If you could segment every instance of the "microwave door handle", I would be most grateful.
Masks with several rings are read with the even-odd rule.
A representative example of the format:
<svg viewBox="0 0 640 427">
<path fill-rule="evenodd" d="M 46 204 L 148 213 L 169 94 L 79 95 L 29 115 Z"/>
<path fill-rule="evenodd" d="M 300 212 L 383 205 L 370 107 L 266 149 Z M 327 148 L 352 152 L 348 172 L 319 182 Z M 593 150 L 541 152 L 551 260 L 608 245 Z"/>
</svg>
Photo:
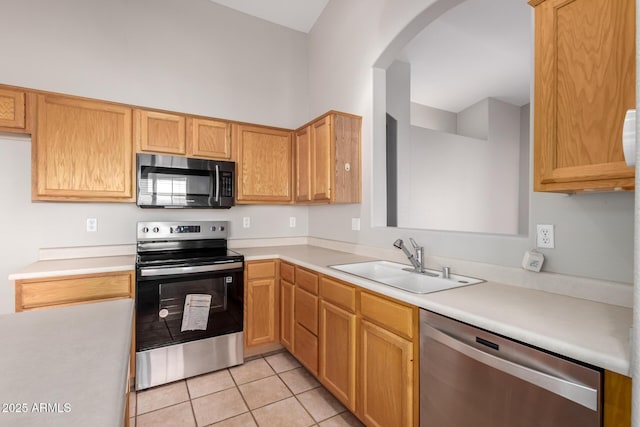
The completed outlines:
<svg viewBox="0 0 640 427">
<path fill-rule="evenodd" d="M 215 193 L 215 202 L 219 202 L 220 186 L 220 179 L 219 166 L 217 163 L 215 166 L 215 173 L 216 179 L 215 186 L 216 188 Z"/>
</svg>

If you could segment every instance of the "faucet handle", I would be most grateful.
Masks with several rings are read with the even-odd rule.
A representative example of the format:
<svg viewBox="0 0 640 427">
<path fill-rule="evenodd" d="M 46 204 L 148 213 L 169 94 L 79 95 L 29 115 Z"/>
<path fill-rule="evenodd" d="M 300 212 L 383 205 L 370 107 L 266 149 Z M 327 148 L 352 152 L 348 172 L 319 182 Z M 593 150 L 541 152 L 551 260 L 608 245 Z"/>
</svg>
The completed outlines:
<svg viewBox="0 0 640 427">
<path fill-rule="evenodd" d="M 409 240 L 413 247 L 416 251 L 420 249 L 420 247 L 413 238 L 409 238 Z"/>
</svg>

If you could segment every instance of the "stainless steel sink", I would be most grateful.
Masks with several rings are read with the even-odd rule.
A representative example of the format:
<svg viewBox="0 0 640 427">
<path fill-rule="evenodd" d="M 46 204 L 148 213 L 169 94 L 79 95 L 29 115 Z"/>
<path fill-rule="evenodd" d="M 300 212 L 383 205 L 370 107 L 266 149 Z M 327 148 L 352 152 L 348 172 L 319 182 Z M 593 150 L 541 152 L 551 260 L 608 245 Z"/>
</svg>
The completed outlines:
<svg viewBox="0 0 640 427">
<path fill-rule="evenodd" d="M 433 270 L 426 270 L 429 274 L 421 274 L 411 270 L 407 265 L 388 261 L 372 261 L 367 262 L 333 265 L 328 267 L 357 276 L 415 293 L 423 294 L 475 284 L 483 282 L 484 280 L 454 274 L 450 274 L 450 277 L 445 279 L 440 272 Z M 433 277 L 434 273 L 437 277 Z"/>
</svg>

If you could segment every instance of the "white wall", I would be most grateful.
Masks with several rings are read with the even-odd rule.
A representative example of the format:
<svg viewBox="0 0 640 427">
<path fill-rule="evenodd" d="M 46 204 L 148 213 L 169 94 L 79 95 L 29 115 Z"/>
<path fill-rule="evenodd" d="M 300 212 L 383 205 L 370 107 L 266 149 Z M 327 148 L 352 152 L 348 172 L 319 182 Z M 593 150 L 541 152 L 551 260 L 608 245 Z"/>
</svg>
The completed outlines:
<svg viewBox="0 0 640 427">
<path fill-rule="evenodd" d="M 458 124 L 464 124 L 466 118 L 473 118 L 471 126 L 463 126 L 469 133 L 478 134 L 478 129 L 484 129 L 487 139 L 479 139 L 412 126 L 412 131 L 407 162 L 403 166 L 410 171 L 411 176 L 406 186 L 398 188 L 399 195 L 408 192 L 407 204 L 398 206 L 407 212 L 407 221 L 398 223 L 401 227 L 421 229 L 466 231 L 471 232 L 489 232 L 499 234 L 518 234 L 518 202 L 520 131 L 520 108 L 494 99 L 487 99 L 466 110 L 482 110 L 483 123 L 474 118 L 479 114 L 466 114 L 459 116 Z"/>
<path fill-rule="evenodd" d="M 410 121 L 411 125 L 454 134 L 457 133 L 458 124 L 457 123 L 458 118 L 456 113 L 451 112 L 420 104 L 411 101 L 410 108 Z M 389 74 L 387 70 L 387 78 Z"/>
<path fill-rule="evenodd" d="M 381 56 L 390 44 L 398 50 L 429 21 L 449 6 L 460 2 L 456 0 L 441 0 L 436 4 L 431 0 L 411 0 L 400 2 L 389 0 L 331 0 L 309 35 L 309 66 L 310 108 L 312 115 L 333 108 L 363 115 L 363 204 L 335 207 L 321 206 L 309 208 L 309 230 L 311 236 L 340 240 L 390 248 L 395 238 L 412 236 L 426 247 L 427 255 L 432 254 L 519 267 L 524 251 L 535 245 L 532 231 L 537 223 L 551 223 L 556 225 L 556 249 L 546 250 L 545 270 L 581 276 L 628 282 L 632 282 L 633 216 L 633 193 L 568 195 L 532 194 L 531 199 L 529 237 L 509 237 L 485 234 L 472 234 L 386 228 L 380 206 L 385 194 L 380 185 L 372 186 L 375 181 L 384 183 L 384 163 L 376 151 L 384 140 L 384 109 L 374 105 L 373 99 L 385 100 L 379 86 L 384 87 L 384 72 L 371 69 L 375 63 L 383 64 L 385 69 L 392 61 L 393 55 Z M 351 217 L 362 217 L 362 230 L 358 232 L 350 230 Z M 402 31 L 407 24 L 414 35 Z"/>
<path fill-rule="evenodd" d="M 239 13 L 205 0 L 108 0 L 10 0 L 2 3 L 3 24 L 0 28 L 0 47 L 4 60 L 0 69 L 0 83 L 9 84 L 139 105 L 290 128 L 294 128 L 308 121 L 306 35 Z M 0 224 L 3 230 L 0 252 L 0 313 L 13 311 L 13 288 L 6 278 L 10 273 L 36 260 L 39 248 L 134 243 L 136 220 L 208 219 L 231 220 L 230 238 L 304 236 L 308 234 L 308 208 L 289 206 L 237 206 L 227 210 L 142 210 L 131 204 L 83 203 L 33 203 L 30 199 L 30 144 L 28 139 L 17 140 L 0 137 L 0 158 L 4 160 L 0 173 L 3 190 Z M 98 218 L 98 232 L 88 234 L 84 228 L 87 216 Z M 242 229 L 242 216 L 251 216 L 251 229 Z M 297 216 L 297 228 L 289 228 L 289 216 Z"/>
</svg>

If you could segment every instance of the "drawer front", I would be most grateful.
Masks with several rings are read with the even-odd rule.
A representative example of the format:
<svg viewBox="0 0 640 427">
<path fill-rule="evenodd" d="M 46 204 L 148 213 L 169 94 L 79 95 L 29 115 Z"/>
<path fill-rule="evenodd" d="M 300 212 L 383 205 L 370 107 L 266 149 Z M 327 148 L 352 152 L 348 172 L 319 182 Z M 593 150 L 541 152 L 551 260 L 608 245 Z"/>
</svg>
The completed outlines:
<svg viewBox="0 0 640 427">
<path fill-rule="evenodd" d="M 281 262 L 280 267 L 280 275 L 281 279 L 285 280 L 290 283 L 293 284 L 295 283 L 295 269 L 294 265 L 283 262 Z"/>
<path fill-rule="evenodd" d="M 317 335 L 318 327 L 318 297 L 309 293 L 306 291 L 296 287 L 295 292 L 295 321 L 302 325 L 314 334 Z"/>
<path fill-rule="evenodd" d="M 365 292 L 360 293 L 361 308 L 360 306 L 362 316 L 373 322 L 378 324 L 407 338 L 412 339 L 415 333 L 413 324 L 414 314 L 414 309 L 396 302 Z"/>
<path fill-rule="evenodd" d="M 319 294 L 318 293 L 318 276 L 317 274 L 301 268 L 296 266 L 296 285 L 305 290 L 315 295 Z"/>
<path fill-rule="evenodd" d="M 320 295 L 323 299 L 333 303 L 352 312 L 355 312 L 356 304 L 356 290 L 353 286 L 322 276 L 320 284 Z"/>
<path fill-rule="evenodd" d="M 131 297 L 132 293 L 133 278 L 131 273 L 121 274 L 112 274 L 70 277 L 52 278 L 39 281 L 17 281 L 16 309 L 27 309 L 55 305 L 69 304 L 106 299 Z"/>
<path fill-rule="evenodd" d="M 294 354 L 302 364 L 310 370 L 314 375 L 318 376 L 318 338 L 299 324 L 297 322 L 295 326 L 294 349 Z"/>
<path fill-rule="evenodd" d="M 276 261 L 272 260 L 267 261 L 246 262 L 245 268 L 246 266 L 247 276 L 248 280 L 262 278 L 272 278 L 276 276 Z"/>
</svg>

